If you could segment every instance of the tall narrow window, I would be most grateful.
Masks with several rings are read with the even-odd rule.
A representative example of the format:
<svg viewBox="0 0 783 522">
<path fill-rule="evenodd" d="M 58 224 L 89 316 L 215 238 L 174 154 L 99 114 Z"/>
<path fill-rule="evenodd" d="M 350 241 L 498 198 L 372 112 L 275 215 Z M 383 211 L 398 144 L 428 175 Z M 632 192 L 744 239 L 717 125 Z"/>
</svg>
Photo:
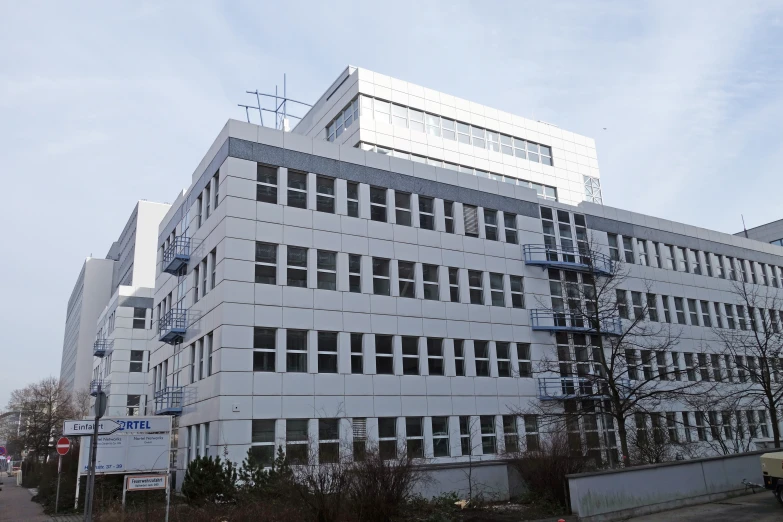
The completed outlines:
<svg viewBox="0 0 783 522">
<path fill-rule="evenodd" d="M 627 305 L 626 291 L 621 289 L 616 289 L 616 300 L 618 313 L 621 318 L 625 319 L 629 319 L 628 304 Z"/>
<path fill-rule="evenodd" d="M 649 316 L 650 321 L 658 322 L 659 320 L 657 305 L 656 295 L 648 293 L 646 296 L 647 311 Z"/>
<path fill-rule="evenodd" d="M 265 467 L 271 466 L 274 460 L 275 440 L 275 420 L 271 419 L 253 419 L 251 422 L 251 446 L 250 451 L 258 463 Z"/>
<path fill-rule="evenodd" d="M 625 262 L 631 264 L 635 263 L 633 246 L 632 239 L 628 237 L 623 237 L 622 240 L 625 258 Z"/>
<path fill-rule="evenodd" d="M 205 296 L 208 290 L 208 281 L 209 277 L 208 264 L 208 257 L 203 260 L 201 265 L 202 285 L 201 292 L 202 296 Z"/>
<path fill-rule="evenodd" d="M 340 443 L 339 438 L 339 419 L 336 418 L 332 419 L 318 419 L 318 437 L 319 463 L 335 463 L 339 461 L 339 449 Z"/>
<path fill-rule="evenodd" d="M 646 244 L 646 240 L 637 240 L 638 259 L 638 263 L 643 266 L 648 266 L 648 261 Z"/>
<path fill-rule="evenodd" d="M 203 215 L 203 198 L 200 194 L 196 201 L 196 227 L 197 229 L 201 227 L 204 220 Z"/>
<path fill-rule="evenodd" d="M 458 274 L 460 269 L 456 268 L 450 267 L 448 269 L 449 278 L 449 282 L 450 298 L 451 302 L 460 302 L 459 281 Z"/>
<path fill-rule="evenodd" d="M 696 300 L 694 299 L 687 299 L 687 302 L 690 319 L 691 325 L 695 326 L 699 326 L 697 307 Z"/>
<path fill-rule="evenodd" d="M 727 327 L 730 329 L 736 329 L 734 316 L 732 308 L 732 305 L 728 304 L 724 304 L 724 308 L 727 322 Z"/>
<path fill-rule="evenodd" d="M 706 275 L 709 277 L 713 277 L 713 273 L 712 264 L 711 260 L 712 254 L 708 252 L 704 252 Z"/>
<path fill-rule="evenodd" d="M 473 237 L 479 237 L 478 222 L 477 207 L 469 205 L 463 205 L 463 209 L 465 230 L 465 235 Z"/>
<path fill-rule="evenodd" d="M 716 273 L 717 277 L 724 279 L 726 278 L 724 264 L 724 259 L 723 255 L 716 255 L 716 265 L 715 263 Z"/>
<path fill-rule="evenodd" d="M 529 451 L 536 451 L 540 448 L 539 429 L 538 415 L 524 415 L 525 436 L 526 448 Z"/>
<path fill-rule="evenodd" d="M 138 416 L 140 412 L 141 395 L 127 395 L 126 402 L 126 409 L 127 407 L 126 416 Z"/>
<path fill-rule="evenodd" d="M 736 305 L 736 309 L 737 313 L 739 328 L 741 330 L 748 330 L 748 325 L 745 311 L 745 307 L 742 305 Z"/>
<path fill-rule="evenodd" d="M 703 326 L 708 327 L 712 327 L 710 314 L 709 309 L 709 302 L 705 301 L 701 301 L 700 303 L 702 315 Z"/>
<path fill-rule="evenodd" d="M 361 291 L 361 256 L 352 254 L 348 258 L 349 282 L 349 292 L 360 293 Z"/>
<path fill-rule="evenodd" d="M 455 367 L 455 372 L 456 376 L 465 376 L 465 365 L 464 344 L 464 340 L 459 339 L 455 339 L 453 342 L 454 347 Z"/>
<path fill-rule="evenodd" d="M 505 298 L 503 284 L 503 275 L 496 273 L 490 273 L 490 286 L 491 294 L 492 306 L 505 306 Z"/>
<path fill-rule="evenodd" d="M 618 237 L 616 234 L 608 234 L 608 243 L 610 255 L 610 258 L 615 261 L 619 261 L 620 259 Z"/>
<path fill-rule="evenodd" d="M 354 182 L 347 182 L 347 208 L 348 216 L 353 217 L 359 217 L 359 184 Z"/>
<path fill-rule="evenodd" d="M 130 356 L 129 373 L 141 373 L 143 369 L 144 350 L 131 350 Z"/>
<path fill-rule="evenodd" d="M 318 347 L 317 345 L 318 357 L 318 373 L 337 373 L 338 334 L 335 332 L 318 332 L 317 337 Z"/>
<path fill-rule="evenodd" d="M 262 284 L 276 284 L 277 260 L 277 245 L 266 243 L 256 242 L 255 257 L 256 264 L 255 267 L 255 282 Z"/>
<path fill-rule="evenodd" d="M 253 345 L 254 349 L 253 356 L 253 371 L 271 372 L 275 372 L 276 344 L 276 330 L 274 329 L 255 327 Z"/>
<path fill-rule="evenodd" d="M 322 212 L 335 213 L 335 192 L 334 188 L 335 180 L 331 178 L 327 178 L 322 176 L 316 176 L 316 210 Z"/>
<path fill-rule="evenodd" d="M 204 190 L 203 194 L 204 208 L 205 208 L 204 213 L 204 219 L 205 221 L 209 218 L 210 214 L 210 208 L 211 204 L 210 193 L 209 185 L 207 185 Z"/>
<path fill-rule="evenodd" d="M 277 204 L 277 188 L 278 184 L 277 171 L 276 167 L 257 164 L 257 189 L 256 193 L 257 201 L 275 204 Z"/>
<path fill-rule="evenodd" d="M 390 295 L 389 259 L 373 258 L 373 293 L 377 295 Z"/>
<path fill-rule="evenodd" d="M 322 250 L 317 250 L 317 286 L 319 289 L 332 290 L 336 290 L 336 269 L 336 253 Z"/>
<path fill-rule="evenodd" d="M 403 336 L 401 340 L 402 344 L 402 355 L 403 375 L 419 375 L 419 358 L 418 339 L 417 337 Z"/>
<path fill-rule="evenodd" d="M 449 430 L 448 427 L 448 417 L 432 417 L 433 454 L 434 457 L 446 457 L 450 456 Z"/>
<path fill-rule="evenodd" d="M 411 207 L 410 202 L 411 196 L 409 193 L 395 192 L 395 208 L 396 222 L 398 225 L 411 226 L 412 222 L 411 217 Z"/>
<path fill-rule="evenodd" d="M 213 373 L 213 355 L 214 345 L 213 347 L 214 338 L 213 333 L 210 333 L 205 336 L 205 350 L 207 354 L 207 376 L 211 376 Z"/>
<path fill-rule="evenodd" d="M 424 299 L 433 300 L 439 300 L 438 266 L 434 265 L 424 264 L 422 266 L 423 281 Z"/>
<path fill-rule="evenodd" d="M 366 442 L 367 438 L 366 431 L 366 418 L 353 418 L 351 420 L 353 436 L 353 460 L 357 462 L 363 461 L 366 456 Z"/>
<path fill-rule="evenodd" d="M 631 293 L 634 316 L 636 320 L 644 320 L 644 310 L 642 302 L 642 297 L 641 292 L 632 291 Z"/>
<path fill-rule="evenodd" d="M 514 415 L 502 415 L 505 448 L 506 453 L 515 453 L 519 450 L 518 439 L 517 417 Z"/>
<path fill-rule="evenodd" d="M 213 209 L 217 209 L 219 201 L 219 169 L 218 172 L 213 176 L 212 181 L 213 203 Z"/>
<path fill-rule="evenodd" d="M 398 275 L 399 293 L 400 297 L 415 298 L 415 274 L 414 263 L 402 261 L 398 261 Z"/>
<path fill-rule="evenodd" d="M 393 349 L 392 336 L 384 335 L 375 335 L 376 367 L 376 374 L 394 374 L 393 361 Z"/>
<path fill-rule="evenodd" d="M 146 308 L 134 307 L 133 317 L 133 321 L 132 325 L 133 329 L 146 329 Z"/>
<path fill-rule="evenodd" d="M 460 416 L 459 419 L 460 432 L 461 454 L 464 456 L 468 456 L 472 455 L 471 426 L 471 417 L 467 416 Z"/>
<path fill-rule="evenodd" d="M 510 289 L 511 293 L 512 307 L 517 308 L 525 308 L 524 299 L 524 289 L 523 280 L 521 276 L 513 276 L 509 276 L 510 282 Z"/>
<path fill-rule="evenodd" d="M 290 463 L 295 464 L 308 464 L 308 445 L 309 441 L 308 430 L 308 419 L 286 419 L 286 456 Z"/>
<path fill-rule="evenodd" d="M 517 216 L 508 212 L 504 212 L 504 216 L 505 240 L 507 243 L 514 244 L 518 243 L 516 218 Z"/>
<path fill-rule="evenodd" d="M 396 426 L 397 422 L 397 417 L 382 417 L 378 419 L 379 441 L 379 455 L 382 460 L 391 460 L 397 458 L 397 430 Z"/>
<path fill-rule="evenodd" d="M 406 436 L 407 454 L 408 458 L 423 458 L 424 454 L 423 419 L 420 417 L 406 417 Z"/>
<path fill-rule="evenodd" d="M 216 249 L 214 249 L 210 252 L 209 257 L 210 277 L 210 282 L 209 286 L 210 290 L 215 288 L 216 284 L 216 267 L 217 263 L 216 254 Z"/>
<path fill-rule="evenodd" d="M 496 344 L 496 355 L 498 371 L 498 377 L 511 377 L 510 347 L 510 343 L 506 342 L 498 342 Z"/>
<path fill-rule="evenodd" d="M 669 300 L 669 296 L 663 295 L 662 296 L 662 302 L 664 314 L 664 320 L 667 324 L 672 322 L 670 310 Z"/>
<path fill-rule="evenodd" d="M 479 271 L 469 270 L 468 275 L 470 298 L 471 304 L 483 304 L 483 283 L 482 272 Z"/>
<path fill-rule="evenodd" d="M 443 341 L 439 338 L 427 338 L 427 356 L 429 375 L 444 375 Z"/>
<path fill-rule="evenodd" d="M 386 206 L 387 202 L 386 197 L 387 193 L 386 189 L 375 187 L 370 187 L 370 199 L 371 221 L 387 222 L 387 208 Z"/>
<path fill-rule="evenodd" d="M 677 323 L 683 325 L 687 324 L 684 309 L 684 302 L 683 298 L 679 297 L 674 297 L 675 309 L 677 317 Z"/>
<path fill-rule="evenodd" d="M 447 233 L 454 233 L 454 225 L 453 206 L 453 202 L 444 200 L 444 206 L 445 228 Z"/>
<path fill-rule="evenodd" d="M 530 343 L 517 343 L 517 353 L 519 372 L 519 377 L 527 378 L 532 377 L 531 347 Z"/>
<path fill-rule="evenodd" d="M 476 376 L 483 377 L 490 377 L 489 366 L 489 349 L 487 341 L 474 341 L 474 355 L 476 371 Z"/>
<path fill-rule="evenodd" d="M 288 246 L 287 251 L 287 286 L 307 288 L 307 249 L 298 247 Z"/>
<path fill-rule="evenodd" d="M 307 373 L 307 331 L 301 330 L 288 330 L 286 333 L 286 363 L 288 372 Z"/>
<path fill-rule="evenodd" d="M 498 232 L 497 211 L 490 209 L 484 209 L 485 235 L 487 240 L 491 240 L 498 241 Z"/>
<path fill-rule="evenodd" d="M 307 208 L 307 174 L 303 172 L 288 170 L 288 206 L 305 209 Z"/>
<path fill-rule="evenodd" d="M 434 202 L 433 198 L 421 196 L 419 196 L 419 216 L 420 228 L 431 230 L 434 230 Z"/>
<path fill-rule="evenodd" d="M 196 343 L 199 345 L 199 378 L 202 379 L 206 378 L 207 374 L 206 355 L 206 350 L 205 341 L 206 340 L 202 339 Z M 167 373 L 163 373 L 164 379 L 165 379 Z"/>
<path fill-rule="evenodd" d="M 359 333 L 351 333 L 350 341 L 351 351 L 351 374 L 364 374 L 363 363 L 363 334 Z"/>
<path fill-rule="evenodd" d="M 496 454 L 496 436 L 495 416 L 491 415 L 483 415 L 479 417 L 480 423 L 482 445 L 483 455 Z"/>
</svg>

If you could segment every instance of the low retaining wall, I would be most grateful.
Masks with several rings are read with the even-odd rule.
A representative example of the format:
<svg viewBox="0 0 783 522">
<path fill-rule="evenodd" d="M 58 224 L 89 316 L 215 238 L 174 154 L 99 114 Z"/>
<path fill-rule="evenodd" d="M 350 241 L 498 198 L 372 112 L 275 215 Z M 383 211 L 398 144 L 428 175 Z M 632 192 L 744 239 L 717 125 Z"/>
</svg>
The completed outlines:
<svg viewBox="0 0 783 522">
<path fill-rule="evenodd" d="M 743 478 L 758 485 L 763 483 L 759 456 L 768 451 L 757 451 L 737 455 L 706 458 L 598 472 L 569 475 L 568 480 L 572 513 L 579 516 L 580 521 L 598 522 L 620 520 L 633 516 L 638 516 L 690 505 L 710 502 L 744 494 L 746 489 L 742 484 Z"/>
<path fill-rule="evenodd" d="M 505 460 L 495 461 L 477 461 L 470 465 L 466 463 L 440 464 L 427 465 L 423 467 L 426 475 L 425 479 L 416 487 L 415 492 L 427 498 L 431 498 L 444 493 L 456 492 L 461 498 L 468 498 L 471 484 L 473 496 L 482 496 L 488 500 L 507 500 L 511 497 L 520 495 L 524 490 L 524 485 L 516 471 Z"/>
</svg>

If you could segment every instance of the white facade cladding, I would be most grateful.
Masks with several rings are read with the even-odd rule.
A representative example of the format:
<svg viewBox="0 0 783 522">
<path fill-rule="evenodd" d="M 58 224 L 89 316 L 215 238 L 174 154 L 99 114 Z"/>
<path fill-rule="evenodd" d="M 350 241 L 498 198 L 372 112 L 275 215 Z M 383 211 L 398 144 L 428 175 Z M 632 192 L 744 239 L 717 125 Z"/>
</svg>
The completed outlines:
<svg viewBox="0 0 783 522">
<path fill-rule="evenodd" d="M 599 346 L 587 332 L 540 330 L 536 311 L 557 308 L 554 283 L 584 283 L 577 271 L 526 263 L 524 245 L 566 245 L 590 236 L 606 256 L 626 261 L 628 276 L 619 288 L 631 317 L 640 298 L 656 312 L 644 320 L 670 324 L 679 333 L 676 347 L 653 360 L 641 352 L 642 372 L 677 369 L 678 381 L 740 380 L 740 370 L 723 357 L 714 360 L 704 352 L 705 342 L 714 339 L 712 327 L 731 328 L 752 323 L 736 305 L 732 281 L 743 277 L 773 293 L 781 289 L 783 258 L 776 246 L 587 202 L 572 205 L 540 198 L 534 189 L 374 152 L 324 139 L 330 108 L 300 122 L 313 131 L 304 136 L 229 120 L 193 175 L 193 183 L 178 198 L 160 225 L 150 361 L 147 413 L 177 414 L 178 437 L 177 468 L 183 470 L 190 458 L 226 451 L 228 458 L 240 463 L 250 448 L 267 460 L 280 445 L 295 459 L 328 454 L 335 442 L 359 452 L 366 444 L 377 444 L 382 453 L 404 440 L 410 454 L 437 464 L 490 460 L 524 441 L 533 445 L 539 436 L 537 418 L 515 415 L 549 394 L 536 370 L 541 361 L 566 352 L 567 376 L 580 372 L 578 354 Z M 679 437 L 709 440 L 710 432 L 681 402 L 660 405 Z M 739 405 L 737 410 L 753 444 L 769 440 L 771 425 L 762 408 Z M 587 450 L 605 451 L 594 428 L 579 426 Z M 359 91 L 347 81 L 336 88 L 348 102 Z M 551 140 L 555 167 L 558 144 Z"/>
<path fill-rule="evenodd" d="M 348 67 L 291 132 L 377 152 L 381 154 L 428 164 L 512 184 L 533 187 L 541 198 L 573 204 L 583 201 L 602 202 L 598 164 L 594 140 L 559 128 L 554 125 L 521 117 L 361 68 Z"/>
</svg>

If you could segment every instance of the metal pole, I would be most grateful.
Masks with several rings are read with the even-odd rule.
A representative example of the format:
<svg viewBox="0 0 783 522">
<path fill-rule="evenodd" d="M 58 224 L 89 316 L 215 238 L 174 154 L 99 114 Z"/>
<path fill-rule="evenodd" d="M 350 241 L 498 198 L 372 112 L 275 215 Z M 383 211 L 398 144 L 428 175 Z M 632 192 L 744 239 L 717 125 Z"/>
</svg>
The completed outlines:
<svg viewBox="0 0 783 522">
<path fill-rule="evenodd" d="M 88 488 L 85 500 L 85 522 L 92 522 L 92 513 L 94 494 L 95 472 L 97 453 L 97 442 L 99 427 L 99 418 L 100 409 L 97 402 L 100 398 L 101 390 L 101 382 L 97 383 L 96 405 L 96 414 L 94 420 L 94 428 L 91 441 L 90 454 L 90 462 L 88 470 Z"/>
<path fill-rule="evenodd" d="M 123 485 L 122 506 L 122 510 L 124 513 L 126 501 L 127 485 L 127 477 L 123 477 Z"/>
<path fill-rule="evenodd" d="M 56 495 L 55 510 L 55 514 L 57 514 L 58 510 L 59 499 L 60 483 L 60 478 L 62 470 L 62 455 L 58 455 L 58 465 Z"/>
<path fill-rule="evenodd" d="M 170 482 L 171 474 L 169 469 L 166 475 L 166 505 L 165 518 L 164 522 L 168 522 L 169 518 L 170 498 Z"/>
<path fill-rule="evenodd" d="M 77 464 L 77 475 L 76 486 L 75 495 L 74 510 L 78 509 L 80 478 L 81 478 L 78 461 Z"/>
<path fill-rule="evenodd" d="M 260 125 L 263 126 L 263 119 L 261 107 L 260 102 L 260 98 L 257 88 L 255 92 L 257 99 L 257 106 L 259 107 Z"/>
</svg>

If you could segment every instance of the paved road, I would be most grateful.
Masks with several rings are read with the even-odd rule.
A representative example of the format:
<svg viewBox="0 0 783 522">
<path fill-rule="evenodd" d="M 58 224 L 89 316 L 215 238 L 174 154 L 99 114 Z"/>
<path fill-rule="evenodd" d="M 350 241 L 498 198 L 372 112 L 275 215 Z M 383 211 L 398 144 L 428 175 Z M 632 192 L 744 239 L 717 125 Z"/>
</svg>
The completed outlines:
<svg viewBox="0 0 783 522">
<path fill-rule="evenodd" d="M 632 518 L 628 522 L 725 522 L 742 522 L 746 521 L 759 522 L 780 522 L 783 518 L 783 506 L 778 503 L 768 490 L 763 492 L 713 503 L 696 506 L 640 517 Z"/>
</svg>

